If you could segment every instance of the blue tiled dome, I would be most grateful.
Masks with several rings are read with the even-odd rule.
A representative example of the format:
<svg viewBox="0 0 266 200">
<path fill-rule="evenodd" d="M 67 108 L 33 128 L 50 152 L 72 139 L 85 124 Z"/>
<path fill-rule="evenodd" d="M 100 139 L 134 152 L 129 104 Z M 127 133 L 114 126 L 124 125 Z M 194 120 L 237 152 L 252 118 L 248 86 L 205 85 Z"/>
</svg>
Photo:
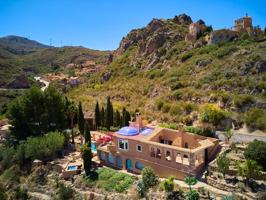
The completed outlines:
<svg viewBox="0 0 266 200">
<path fill-rule="evenodd" d="M 138 130 L 136 128 L 130 127 L 126 126 L 128 127 L 125 127 L 121 128 L 118 132 L 119 135 L 128 136 L 133 136 L 138 134 Z"/>
</svg>

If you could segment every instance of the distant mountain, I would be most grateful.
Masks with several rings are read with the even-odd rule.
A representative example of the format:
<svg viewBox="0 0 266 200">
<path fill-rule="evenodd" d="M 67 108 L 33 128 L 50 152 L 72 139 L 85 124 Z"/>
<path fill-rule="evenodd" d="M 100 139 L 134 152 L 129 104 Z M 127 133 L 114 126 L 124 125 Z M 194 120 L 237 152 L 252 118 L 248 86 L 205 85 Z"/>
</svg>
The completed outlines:
<svg viewBox="0 0 266 200">
<path fill-rule="evenodd" d="M 17 36 L 8 36 L 0 38 L 0 87 L 5 88 L 6 87 L 15 80 L 22 75 L 34 75 L 42 73 L 52 72 L 56 70 L 64 70 L 67 64 L 74 64 L 79 65 L 88 61 L 93 61 L 98 64 L 103 65 L 107 64 L 109 59 L 110 51 L 102 51 L 94 50 L 79 46 L 77 47 L 72 46 L 62 47 L 51 47 L 29 39 Z"/>
<path fill-rule="evenodd" d="M 14 54 L 24 55 L 25 54 L 31 53 L 38 50 L 43 49 L 50 48 L 50 46 L 42 44 L 36 41 L 26 38 L 18 36 L 8 36 L 0 38 L 0 46 L 5 49 Z"/>
</svg>

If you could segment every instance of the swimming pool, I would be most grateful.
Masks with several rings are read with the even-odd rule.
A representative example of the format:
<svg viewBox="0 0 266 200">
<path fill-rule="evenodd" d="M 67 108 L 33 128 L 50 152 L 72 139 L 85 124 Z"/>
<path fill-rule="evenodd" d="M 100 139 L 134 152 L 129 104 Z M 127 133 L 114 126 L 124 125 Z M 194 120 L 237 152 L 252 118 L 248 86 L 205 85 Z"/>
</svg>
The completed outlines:
<svg viewBox="0 0 266 200">
<path fill-rule="evenodd" d="M 96 154 L 97 152 L 96 146 L 95 143 L 91 143 L 91 147 L 92 153 Z"/>
<path fill-rule="evenodd" d="M 77 170 L 77 166 L 73 165 L 69 165 L 67 168 L 68 171 L 72 171 Z"/>
</svg>

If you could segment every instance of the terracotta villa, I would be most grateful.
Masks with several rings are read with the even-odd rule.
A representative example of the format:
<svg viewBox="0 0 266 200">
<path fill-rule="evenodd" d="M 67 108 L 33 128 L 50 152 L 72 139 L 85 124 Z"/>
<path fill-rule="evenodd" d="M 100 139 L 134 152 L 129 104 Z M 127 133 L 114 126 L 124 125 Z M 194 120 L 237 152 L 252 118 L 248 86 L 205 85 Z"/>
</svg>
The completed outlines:
<svg viewBox="0 0 266 200">
<path fill-rule="evenodd" d="M 172 175 L 179 179 L 183 179 L 187 175 L 198 176 L 211 159 L 213 159 L 220 149 L 219 143 L 217 139 L 205 137 L 182 131 L 168 129 L 166 128 L 155 127 L 151 125 L 144 125 L 140 115 L 136 115 L 136 122 L 130 122 L 130 126 L 121 128 L 118 132 L 112 134 L 112 138 L 111 142 L 99 145 L 97 148 L 97 154 L 101 163 L 101 164 L 110 166 L 114 168 L 127 170 L 136 173 L 140 173 L 145 166 L 151 166 L 160 177 L 167 177 Z"/>
</svg>

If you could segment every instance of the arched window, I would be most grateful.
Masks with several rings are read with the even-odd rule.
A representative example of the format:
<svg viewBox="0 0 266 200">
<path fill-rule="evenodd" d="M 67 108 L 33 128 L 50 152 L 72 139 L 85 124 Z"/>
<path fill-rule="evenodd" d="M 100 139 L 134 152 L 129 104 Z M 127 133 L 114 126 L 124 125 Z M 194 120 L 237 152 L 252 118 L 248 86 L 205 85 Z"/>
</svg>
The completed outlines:
<svg viewBox="0 0 266 200">
<path fill-rule="evenodd" d="M 114 163 L 114 158 L 112 154 L 110 152 L 108 155 L 108 164 L 109 162 L 112 166 Z"/>
<path fill-rule="evenodd" d="M 123 164 L 121 156 L 118 156 L 117 159 L 117 167 L 119 168 L 123 168 Z"/>
<path fill-rule="evenodd" d="M 187 142 L 186 142 L 184 146 L 186 148 L 190 147 L 189 146 Z"/>
<path fill-rule="evenodd" d="M 144 165 L 140 162 L 137 161 L 135 164 L 135 168 L 141 170 L 144 168 Z"/>
<path fill-rule="evenodd" d="M 171 156 L 171 152 L 167 150 L 166 152 L 166 156 L 165 157 L 167 161 L 171 161 L 172 160 Z"/>
<path fill-rule="evenodd" d="M 100 160 L 101 160 L 105 161 L 106 157 L 105 158 L 105 153 L 104 152 L 100 152 Z"/>
<path fill-rule="evenodd" d="M 181 155 L 182 154 L 178 153 L 176 155 L 176 162 L 178 163 L 182 163 L 182 160 Z"/>
</svg>

